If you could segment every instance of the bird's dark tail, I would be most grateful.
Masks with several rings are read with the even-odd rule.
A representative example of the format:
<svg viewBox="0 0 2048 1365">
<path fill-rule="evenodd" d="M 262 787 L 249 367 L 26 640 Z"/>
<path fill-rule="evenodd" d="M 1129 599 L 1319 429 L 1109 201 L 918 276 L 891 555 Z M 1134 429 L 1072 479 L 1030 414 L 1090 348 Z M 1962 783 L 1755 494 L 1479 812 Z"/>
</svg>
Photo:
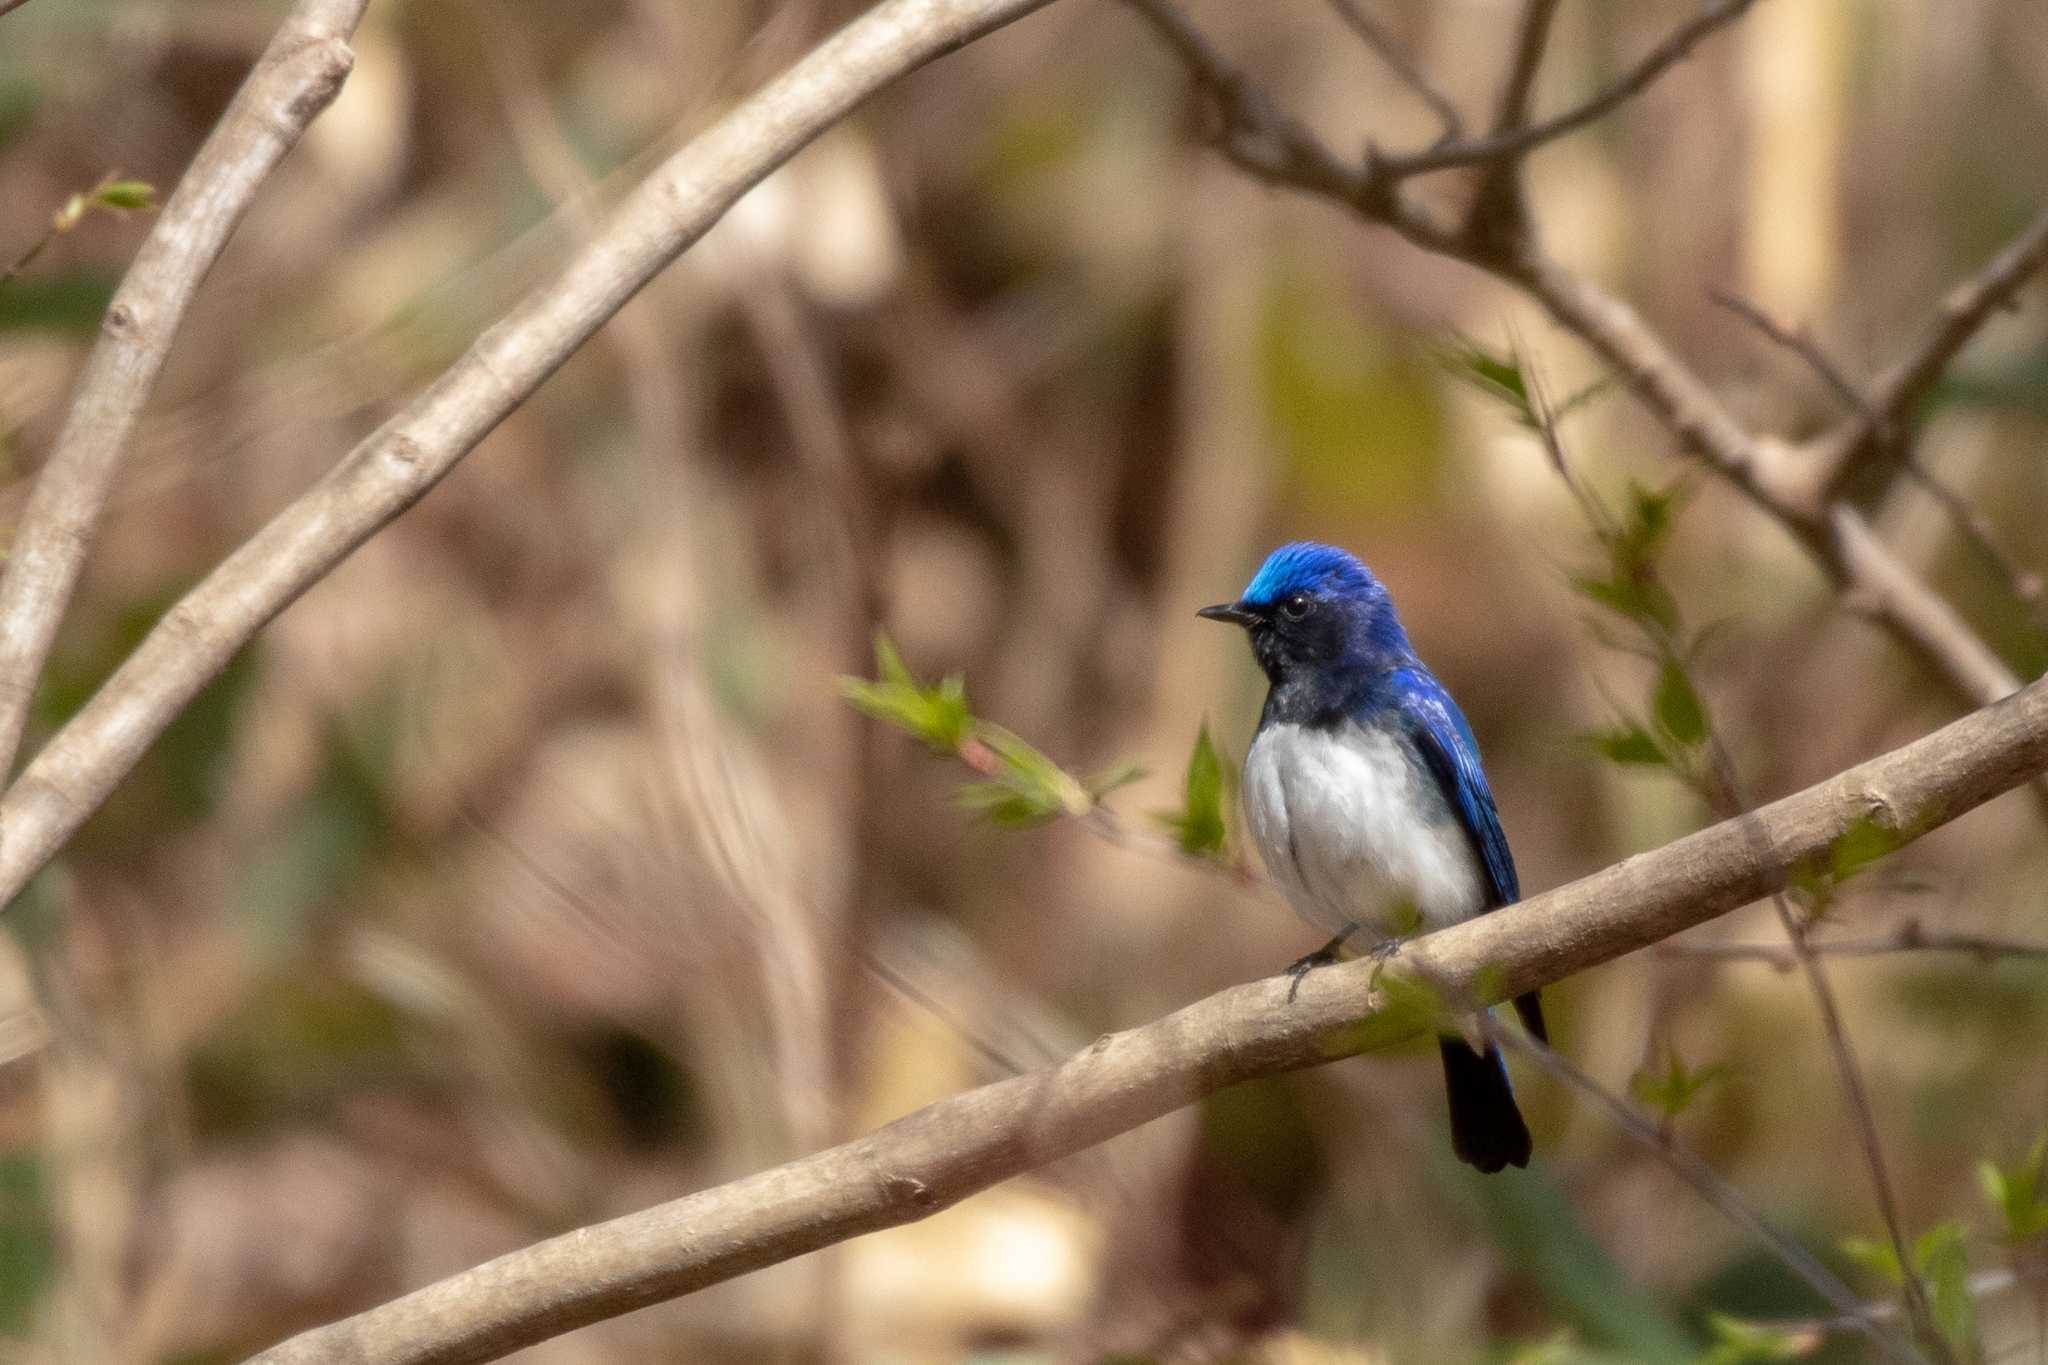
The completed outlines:
<svg viewBox="0 0 2048 1365">
<path fill-rule="evenodd" d="M 1532 1151 L 1532 1140 L 1515 1100 L 1506 1065 L 1497 1046 L 1489 1044 L 1483 1056 L 1461 1038 L 1446 1037 L 1439 1040 L 1449 1103 L 1453 1148 L 1459 1158 L 1484 1173 L 1499 1172 L 1506 1164 L 1525 1168 Z"/>
</svg>

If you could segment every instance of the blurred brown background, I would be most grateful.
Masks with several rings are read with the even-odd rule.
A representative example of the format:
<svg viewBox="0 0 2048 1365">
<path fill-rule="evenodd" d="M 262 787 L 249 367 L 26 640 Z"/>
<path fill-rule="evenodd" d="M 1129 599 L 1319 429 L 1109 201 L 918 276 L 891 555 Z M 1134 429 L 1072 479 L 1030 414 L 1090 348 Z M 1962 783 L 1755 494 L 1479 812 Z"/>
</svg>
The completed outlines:
<svg viewBox="0 0 2048 1365">
<path fill-rule="evenodd" d="M 885 626 L 920 675 L 964 671 L 974 706 L 1081 772 L 1138 757 L 1154 774 L 1116 799 L 1135 822 L 1169 806 L 1203 717 L 1235 766 L 1261 689 L 1241 640 L 1191 612 L 1233 594 L 1275 540 L 1327 537 L 1366 555 L 1479 732 L 1527 889 L 1543 889 L 1698 826 L 1704 812 L 1666 776 L 1613 769 L 1575 741 L 1642 687 L 1568 586 L 1591 541 L 1532 439 L 1436 362 L 1455 337 L 1521 344 L 1560 393 L 1600 378 L 1595 362 L 1500 285 L 1241 177 L 1203 147 L 1184 75 L 1120 6 L 1070 0 L 899 83 L 750 197 L 427 499 L 280 620 L 196 705 L 16 909 L 0 967 L 0 1328 L 7 1360 L 218 1361 L 544 1235 L 761 1168 L 1284 963 L 1314 944 L 1275 899 L 1061 826 L 1000 832 L 950 804 L 958 769 L 846 709 L 833 687 Z M 1812 1296 L 1592 1109 L 1530 1073 L 1537 1169 L 1488 1180 L 1449 1160 L 1434 1061 L 1417 1049 L 1235 1091 L 937 1217 L 531 1350 L 529 1360 L 1690 1360 L 1707 1310 L 1799 1316 Z M 113 506 L 38 708 L 43 732 L 78 705 L 164 605 L 418 387 L 556 261 L 622 185 L 860 7 L 845 0 L 377 3 L 346 91 L 264 193 L 193 309 Z M 1536 156 L 1533 204 L 1554 251 L 1628 296 L 1747 417 L 1795 435 L 1836 415 L 1812 376 L 1707 297 L 1718 286 L 1813 330 L 1859 376 L 1899 354 L 1930 307 L 2048 197 L 2048 12 L 2035 0 L 1771 0 L 1615 117 Z M 1572 454 L 1597 485 L 1692 483 L 1667 569 L 1691 619 L 1725 621 L 1698 669 L 1720 730 L 1759 795 L 1791 791 L 1953 715 L 1947 694 L 1844 604 L 1782 531 L 1672 456 L 1664 433 L 1616 395 L 1573 418 Z M 1666 1049 L 1731 1068 L 1679 1128 L 1762 1209 L 1820 1251 L 1878 1227 L 1804 987 L 1767 967 L 1640 955 L 1553 992 L 1558 1043 L 1615 1088 Z M 36 0 L 0 22 L 0 258 L 27 248 L 65 197 L 113 171 L 170 188 L 280 17 L 276 4 Z M 2048 1128 L 2048 966 L 1900 955 L 1836 966 L 1912 1230 L 1964 1217 L 1975 1267 L 2005 1264 L 1971 1171 Z M 1937 394 L 1921 457 L 1978 507 L 2015 561 L 2048 564 L 2048 343 L 2039 288 L 1989 328 Z M 0 496 L 17 513 L 107 297 L 148 222 L 94 215 L 0 289 Z M 1879 933 L 1902 918 L 2044 939 L 2042 813 L 2020 795 L 1916 845 L 1853 885 L 1841 931 Z M 1427 142 L 1434 124 L 1320 3 L 1204 4 L 1204 27 L 1341 148 Z M 2048 633 L 1916 487 L 1871 489 L 1877 527 L 2031 678 L 2048 663 Z M 1392 0 L 1375 11 L 1475 119 L 1485 114 L 1517 9 L 1506 0 Z M 1693 10 L 1681 1 L 1571 0 L 1559 20 L 1537 107 L 1582 99 Z M 1988 1339 L 2033 1342 L 2034 1294 L 1984 1296 Z M 1707 934 L 1767 941 L 1776 925 L 1752 909 Z"/>
</svg>

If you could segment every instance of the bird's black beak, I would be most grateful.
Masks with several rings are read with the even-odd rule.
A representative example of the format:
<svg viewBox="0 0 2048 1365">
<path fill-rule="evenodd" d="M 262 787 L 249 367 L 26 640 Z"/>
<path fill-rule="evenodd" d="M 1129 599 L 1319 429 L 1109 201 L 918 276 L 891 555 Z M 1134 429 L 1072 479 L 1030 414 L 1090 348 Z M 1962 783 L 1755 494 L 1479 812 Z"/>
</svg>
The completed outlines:
<svg viewBox="0 0 2048 1365">
<path fill-rule="evenodd" d="M 1256 623 L 1260 618 L 1257 613 L 1247 608 L 1241 603 L 1225 603 L 1205 607 L 1198 610 L 1196 614 L 1203 618 L 1248 627 Z"/>
</svg>

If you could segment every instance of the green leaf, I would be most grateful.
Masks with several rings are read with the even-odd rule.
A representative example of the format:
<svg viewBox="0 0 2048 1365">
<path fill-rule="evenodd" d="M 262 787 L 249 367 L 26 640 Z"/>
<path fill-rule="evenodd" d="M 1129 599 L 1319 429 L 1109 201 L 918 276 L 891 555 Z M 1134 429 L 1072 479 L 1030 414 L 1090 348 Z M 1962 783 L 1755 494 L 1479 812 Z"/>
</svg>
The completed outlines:
<svg viewBox="0 0 2048 1365">
<path fill-rule="evenodd" d="M 1631 482 L 1625 512 L 1610 545 L 1617 567 L 1629 574 L 1639 576 L 1654 566 L 1674 527 L 1678 494 L 1672 490 L 1652 490 Z"/>
<path fill-rule="evenodd" d="M 1223 766 L 1204 721 L 1200 727 L 1189 761 L 1185 780 L 1183 808 L 1176 812 L 1163 812 L 1157 818 L 1173 831 L 1182 850 L 1196 856 L 1220 857 L 1224 854 L 1227 831 L 1222 809 L 1224 782 Z"/>
<path fill-rule="evenodd" d="M 1518 420 L 1527 425 L 1535 426 L 1535 416 L 1526 381 L 1518 357 L 1494 355 L 1479 344 L 1468 340 L 1460 340 L 1456 345 L 1444 348 L 1439 354 L 1439 363 L 1454 377 L 1464 381 L 1483 394 L 1501 402 L 1510 408 Z"/>
<path fill-rule="evenodd" d="M 1837 1241 L 1838 1248 L 1852 1260 L 1895 1286 L 1903 1284 L 1903 1271 L 1893 1246 L 1888 1240 L 1866 1238 L 1858 1236 L 1844 1236 Z"/>
<path fill-rule="evenodd" d="M 1689 748 L 1697 746 L 1707 738 L 1709 729 L 1706 711 L 1684 668 L 1675 661 L 1666 661 L 1653 697 L 1653 709 L 1659 727 L 1674 741 Z"/>
<path fill-rule="evenodd" d="M 1823 1335 L 1811 1330 L 1792 1329 L 1748 1321 L 1724 1313 L 1710 1312 L 1705 1320 L 1715 1339 L 1714 1344 L 1701 1358 L 1700 1365 L 1750 1365 L 1799 1359 L 1814 1353 L 1823 1342 Z"/>
<path fill-rule="evenodd" d="M 155 187 L 149 183 L 137 180 L 111 180 L 102 183 L 91 192 L 91 199 L 98 204 L 120 210 L 154 210 L 157 206 Z"/>
<path fill-rule="evenodd" d="M 2003 1168 L 1989 1159 L 1980 1160 L 1977 1169 L 1978 1181 L 1987 1201 L 2001 1217 L 2005 1239 L 2012 1244 L 2027 1242 L 2048 1230 L 2048 1203 L 2040 1199 L 2044 1159 L 2048 1154 L 2048 1134 L 2033 1143 L 2025 1154 L 2011 1168 Z"/>
<path fill-rule="evenodd" d="M 1619 765 L 1668 766 L 1671 761 L 1655 738 L 1639 725 L 1632 723 L 1624 727 L 1609 731 L 1591 732 L 1580 737 L 1581 741 L 1601 757 Z"/>
<path fill-rule="evenodd" d="M 1585 576 L 1572 579 L 1572 588 L 1583 596 L 1632 621 L 1652 623 L 1668 631 L 1676 629 L 1678 618 L 1677 603 L 1668 590 L 1653 578 L 1618 573 L 1613 579 Z"/>
<path fill-rule="evenodd" d="M 940 753 L 956 752 L 975 724 L 966 697 L 963 678 L 951 674 L 932 687 L 920 684 L 904 664 L 892 641 L 884 633 L 877 633 L 875 644 L 878 677 L 874 681 L 842 675 L 837 681 L 842 696 L 857 709 L 919 738 Z"/>
<path fill-rule="evenodd" d="M 965 784 L 955 796 L 960 805 L 998 824 L 1023 827 L 1064 815 L 1084 815 L 1094 803 L 1086 787 L 1034 746 L 1003 727 L 983 722 L 975 725 L 970 742 L 982 745 L 995 762 L 995 771 L 990 781 Z"/>
<path fill-rule="evenodd" d="M 1141 779 L 1148 774 L 1148 770 L 1139 760 L 1122 760 L 1085 781 L 1084 786 L 1092 801 L 1099 802 L 1113 792 Z"/>
<path fill-rule="evenodd" d="M 1461 1031 L 1461 1018 L 1435 983 L 1411 971 L 1392 967 L 1375 973 L 1374 984 L 1383 1001 L 1375 1012 L 1381 1022 L 1404 1033 L 1436 1033 L 1456 1037 Z"/>
<path fill-rule="evenodd" d="M 1914 1254 L 1917 1268 L 1927 1285 L 1936 1328 L 1950 1347 L 1973 1359 L 1976 1355 L 1977 1335 L 1976 1302 L 1969 1285 L 1965 1224 L 1951 1219 L 1933 1227 L 1915 1243 Z"/>
<path fill-rule="evenodd" d="M 1858 817 L 1831 844 L 1829 850 L 1829 872 L 1836 882 L 1849 879 L 1872 863 L 1901 847 L 1904 841 L 1869 817 Z"/>
<path fill-rule="evenodd" d="M 963 808 L 998 825 L 1020 828 L 1044 823 L 1063 813 L 1060 805 L 1042 793 L 1021 791 L 1000 781 L 965 783 L 955 794 L 955 800 Z"/>
<path fill-rule="evenodd" d="M 1730 1068 L 1720 1063 L 1690 1070 L 1675 1050 L 1667 1051 L 1665 1066 L 1660 1070 L 1647 1067 L 1638 1070 L 1630 1079 L 1630 1093 L 1641 1103 L 1657 1110 L 1668 1120 L 1674 1119 L 1690 1107 L 1704 1090 L 1727 1079 L 1732 1073 Z"/>
</svg>

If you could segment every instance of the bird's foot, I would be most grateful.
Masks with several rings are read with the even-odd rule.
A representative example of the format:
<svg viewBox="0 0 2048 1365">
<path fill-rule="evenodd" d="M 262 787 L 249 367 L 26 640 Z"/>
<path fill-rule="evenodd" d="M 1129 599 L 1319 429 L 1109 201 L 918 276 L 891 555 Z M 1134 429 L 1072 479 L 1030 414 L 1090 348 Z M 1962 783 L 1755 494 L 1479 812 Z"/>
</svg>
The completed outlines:
<svg viewBox="0 0 2048 1365">
<path fill-rule="evenodd" d="M 1407 942 L 1413 938 L 1414 934 L 1405 934 L 1385 938 L 1375 943 L 1368 951 L 1367 955 L 1376 962 L 1383 964 L 1398 955 Z"/>
<path fill-rule="evenodd" d="M 1294 961 L 1283 972 L 1290 980 L 1288 999 L 1290 1005 L 1295 1000 L 1302 980 L 1307 974 L 1317 968 L 1337 961 L 1341 950 L 1352 932 L 1348 931 L 1333 938 L 1321 948 Z"/>
</svg>

